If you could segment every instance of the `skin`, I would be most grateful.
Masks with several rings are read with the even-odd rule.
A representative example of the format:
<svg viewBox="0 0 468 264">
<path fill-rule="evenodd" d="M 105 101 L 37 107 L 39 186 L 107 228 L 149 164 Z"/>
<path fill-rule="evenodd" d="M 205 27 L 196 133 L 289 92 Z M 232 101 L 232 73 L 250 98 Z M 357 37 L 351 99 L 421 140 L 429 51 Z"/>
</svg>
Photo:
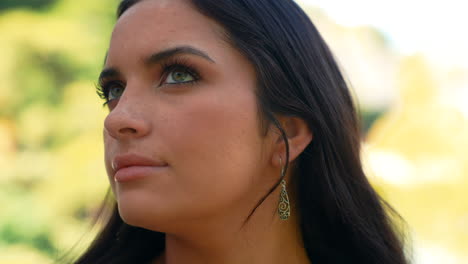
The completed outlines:
<svg viewBox="0 0 468 264">
<path fill-rule="evenodd" d="M 162 256 L 152 262 L 160 264 L 189 263 L 309 263 L 301 238 L 295 209 L 294 186 L 287 175 L 288 191 L 292 206 L 292 214 L 288 221 L 279 220 L 277 210 L 280 188 L 276 189 L 261 205 L 245 226 L 241 225 L 257 203 L 279 179 L 282 164 L 285 160 L 285 146 L 278 132 L 272 128 L 266 136 L 261 135 L 255 95 L 255 71 L 250 62 L 221 37 L 222 28 L 212 20 L 198 13 L 186 0 L 145 0 L 130 8 L 118 21 L 113 32 L 105 69 L 113 68 L 120 73 L 106 80 L 121 82 L 126 90 L 109 103 L 109 112 L 104 125 L 105 161 L 110 183 L 119 207 L 120 216 L 127 224 L 166 233 L 166 249 Z M 179 54 L 175 57 L 187 63 L 199 73 L 200 79 L 193 83 L 168 84 L 172 75 L 163 72 L 161 65 L 144 63 L 154 53 L 181 46 L 190 46 L 206 53 L 212 60 L 191 54 Z M 167 168 L 142 179 L 129 182 L 115 182 L 112 161 L 115 155 L 133 153 L 167 162 Z M 291 163 L 312 140 L 312 135 L 303 120 L 293 117 L 278 117 L 288 135 Z"/>
</svg>

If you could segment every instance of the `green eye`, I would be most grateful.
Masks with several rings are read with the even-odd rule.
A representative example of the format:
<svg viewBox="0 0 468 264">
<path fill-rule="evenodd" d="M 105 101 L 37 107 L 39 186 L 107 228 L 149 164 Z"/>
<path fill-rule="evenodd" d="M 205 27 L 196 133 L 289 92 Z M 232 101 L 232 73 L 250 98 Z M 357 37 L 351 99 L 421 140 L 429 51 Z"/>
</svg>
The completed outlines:
<svg viewBox="0 0 468 264">
<path fill-rule="evenodd" d="M 122 86 L 118 85 L 112 85 L 109 89 L 108 101 L 109 100 L 113 100 L 119 98 L 123 94 L 124 90 L 124 88 Z"/>
<path fill-rule="evenodd" d="M 170 73 L 166 79 L 166 83 L 171 84 L 183 83 L 190 82 L 195 80 L 195 77 L 191 74 L 188 72 L 184 70 L 175 70 L 171 72 Z"/>
</svg>

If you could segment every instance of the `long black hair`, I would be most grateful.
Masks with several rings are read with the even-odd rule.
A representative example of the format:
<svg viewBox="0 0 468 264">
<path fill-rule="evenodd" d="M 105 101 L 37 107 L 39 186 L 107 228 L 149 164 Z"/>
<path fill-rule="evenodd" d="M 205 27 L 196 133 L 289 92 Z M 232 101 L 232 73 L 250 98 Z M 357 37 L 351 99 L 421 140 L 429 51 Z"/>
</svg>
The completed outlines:
<svg viewBox="0 0 468 264">
<path fill-rule="evenodd" d="M 304 246 L 311 263 L 358 263 L 401 264 L 408 263 L 405 254 L 404 237 L 400 229 L 401 218 L 374 190 L 364 174 L 360 156 L 361 141 L 360 122 L 352 96 L 331 52 L 318 31 L 303 10 L 293 0 L 191 0 L 198 11 L 214 20 L 224 27 L 226 40 L 246 57 L 256 70 L 257 84 L 256 95 L 262 122 L 273 125 L 280 130 L 287 145 L 284 131 L 274 115 L 298 116 L 307 123 L 314 136 L 313 140 L 294 162 L 293 180 L 297 182 L 297 205 Z M 115 201 L 111 201 L 110 215 L 93 243 L 74 264 L 125 263 L 147 263 L 161 254 L 164 249 L 165 234 L 127 225 L 119 215 Z M 118 18 L 140 0 L 122 0 L 117 11 Z"/>
</svg>

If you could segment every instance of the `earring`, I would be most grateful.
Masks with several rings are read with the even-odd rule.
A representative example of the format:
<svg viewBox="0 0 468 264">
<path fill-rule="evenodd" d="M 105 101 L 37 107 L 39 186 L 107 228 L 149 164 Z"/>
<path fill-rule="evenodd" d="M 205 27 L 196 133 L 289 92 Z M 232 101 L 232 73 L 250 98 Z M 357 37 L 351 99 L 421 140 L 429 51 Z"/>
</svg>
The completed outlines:
<svg viewBox="0 0 468 264">
<path fill-rule="evenodd" d="M 289 218 L 290 214 L 290 205 L 288 196 L 286 188 L 286 183 L 284 179 L 284 175 L 285 173 L 284 168 L 283 166 L 281 172 L 281 177 L 283 178 L 281 181 L 281 189 L 279 202 L 278 206 L 278 210 L 279 216 L 281 220 L 286 220 Z M 282 160 L 280 156 L 280 163 L 282 167 Z"/>
</svg>

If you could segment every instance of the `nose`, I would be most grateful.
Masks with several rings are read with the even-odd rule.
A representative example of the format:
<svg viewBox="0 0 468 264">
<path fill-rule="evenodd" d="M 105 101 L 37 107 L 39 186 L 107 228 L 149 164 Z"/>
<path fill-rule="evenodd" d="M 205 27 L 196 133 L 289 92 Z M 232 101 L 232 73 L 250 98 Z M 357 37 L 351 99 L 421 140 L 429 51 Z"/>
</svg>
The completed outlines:
<svg viewBox="0 0 468 264">
<path fill-rule="evenodd" d="M 121 140 L 132 138 L 139 138 L 149 134 L 150 130 L 150 124 L 149 120 L 146 120 L 144 114 L 144 109 L 139 109 L 142 105 L 135 102 L 132 102 L 122 97 L 118 103 L 115 107 L 109 114 L 106 118 L 104 122 L 104 127 L 107 131 L 110 136 L 116 139 Z"/>
</svg>

